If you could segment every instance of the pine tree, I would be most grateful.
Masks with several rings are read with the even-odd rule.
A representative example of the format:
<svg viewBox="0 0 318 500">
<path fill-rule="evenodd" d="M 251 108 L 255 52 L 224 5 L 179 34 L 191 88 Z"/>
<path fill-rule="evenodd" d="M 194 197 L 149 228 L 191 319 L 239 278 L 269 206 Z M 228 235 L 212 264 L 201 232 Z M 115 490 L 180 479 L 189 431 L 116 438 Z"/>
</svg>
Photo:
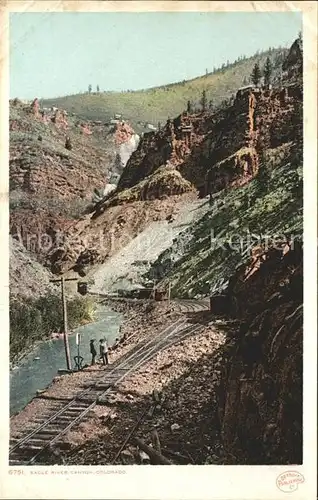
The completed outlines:
<svg viewBox="0 0 318 500">
<path fill-rule="evenodd" d="M 203 90 L 202 93 L 202 97 L 200 102 L 202 107 L 202 110 L 205 111 L 207 106 L 207 101 L 206 90 Z"/>
<path fill-rule="evenodd" d="M 92 85 L 90 84 L 88 87 L 88 92 L 91 93 L 92 89 Z"/>
<path fill-rule="evenodd" d="M 100 88 L 98 84 L 96 88 L 97 92 L 98 94 L 100 92 Z"/>
<path fill-rule="evenodd" d="M 269 57 L 267 57 L 265 64 L 263 73 L 264 77 L 264 83 L 266 86 L 270 85 L 271 81 L 272 71 L 272 65 L 271 61 Z"/>
<path fill-rule="evenodd" d="M 192 112 L 192 105 L 190 100 L 188 100 L 187 105 L 187 111 L 190 115 Z"/>
<path fill-rule="evenodd" d="M 260 68 L 258 63 L 255 63 L 255 64 L 252 71 L 251 77 L 253 85 L 257 87 L 260 81 L 261 77 L 261 73 Z"/>
</svg>

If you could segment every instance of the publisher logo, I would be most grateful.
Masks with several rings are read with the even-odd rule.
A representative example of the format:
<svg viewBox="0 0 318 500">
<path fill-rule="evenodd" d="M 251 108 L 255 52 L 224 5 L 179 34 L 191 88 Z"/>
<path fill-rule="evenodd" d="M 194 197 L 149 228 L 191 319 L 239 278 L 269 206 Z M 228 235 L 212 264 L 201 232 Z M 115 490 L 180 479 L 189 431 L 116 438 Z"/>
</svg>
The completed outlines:
<svg viewBox="0 0 318 500">
<path fill-rule="evenodd" d="M 283 473 L 282 473 L 278 476 L 276 480 L 276 484 L 279 489 L 284 492 L 289 493 L 296 491 L 298 489 L 298 485 L 304 482 L 304 480 L 305 480 L 303 475 L 296 471 L 287 471 Z"/>
</svg>

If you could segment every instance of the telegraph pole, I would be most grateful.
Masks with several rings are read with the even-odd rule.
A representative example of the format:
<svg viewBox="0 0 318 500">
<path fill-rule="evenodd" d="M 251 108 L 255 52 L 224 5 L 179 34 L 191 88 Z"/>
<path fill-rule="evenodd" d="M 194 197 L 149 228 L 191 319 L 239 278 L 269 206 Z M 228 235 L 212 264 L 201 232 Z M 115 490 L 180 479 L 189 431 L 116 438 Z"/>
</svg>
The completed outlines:
<svg viewBox="0 0 318 500">
<path fill-rule="evenodd" d="M 65 281 L 78 281 L 78 279 L 76 278 L 64 278 L 64 276 L 61 277 L 61 278 L 53 280 L 49 280 L 52 282 L 59 283 L 61 284 L 61 295 L 63 314 L 63 328 L 65 352 L 67 369 L 70 370 L 72 369 L 71 364 L 70 351 L 69 347 L 68 334 L 67 309 L 65 290 Z"/>
<path fill-rule="evenodd" d="M 61 277 L 61 294 L 62 302 L 63 314 L 64 336 L 64 342 L 66 359 L 67 369 L 71 371 L 71 362 L 69 345 L 68 336 L 68 330 L 67 313 L 67 309 L 65 291 L 65 282 L 64 277 Z"/>
</svg>

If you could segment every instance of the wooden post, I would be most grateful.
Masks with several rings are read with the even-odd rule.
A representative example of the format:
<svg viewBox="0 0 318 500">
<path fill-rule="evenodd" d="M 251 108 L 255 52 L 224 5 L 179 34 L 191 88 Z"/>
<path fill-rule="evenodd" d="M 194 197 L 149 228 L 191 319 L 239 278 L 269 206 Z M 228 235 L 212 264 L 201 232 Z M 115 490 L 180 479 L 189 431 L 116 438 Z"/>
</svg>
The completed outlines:
<svg viewBox="0 0 318 500">
<path fill-rule="evenodd" d="M 65 281 L 78 281 L 78 278 L 65 278 L 62 276 L 61 278 L 55 279 L 51 279 L 50 282 L 60 283 L 61 287 L 62 309 L 63 309 L 64 341 L 66 360 L 67 369 L 71 371 L 71 362 L 68 335 L 67 309 L 65 290 Z"/>
<path fill-rule="evenodd" d="M 62 302 L 63 312 L 64 334 L 64 341 L 66 360 L 67 369 L 71 371 L 71 365 L 70 352 L 68 338 L 67 314 L 66 298 L 65 293 L 65 284 L 64 277 L 61 277 L 61 288 Z"/>
</svg>

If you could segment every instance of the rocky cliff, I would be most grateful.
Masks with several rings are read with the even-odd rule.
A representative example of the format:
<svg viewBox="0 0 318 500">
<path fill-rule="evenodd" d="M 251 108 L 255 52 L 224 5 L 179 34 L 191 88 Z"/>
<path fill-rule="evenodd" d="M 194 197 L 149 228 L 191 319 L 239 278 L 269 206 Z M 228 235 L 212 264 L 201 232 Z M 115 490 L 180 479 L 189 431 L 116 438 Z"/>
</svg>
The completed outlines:
<svg viewBox="0 0 318 500">
<path fill-rule="evenodd" d="M 232 103 L 215 112 L 208 112 L 197 114 L 184 113 L 174 120 L 168 121 L 162 131 L 145 134 L 137 150 L 131 157 L 118 185 L 119 190 L 130 188 L 148 176 L 155 173 L 158 168 L 164 166 L 177 168 L 185 180 L 190 182 L 204 195 L 210 192 L 215 192 L 226 187 L 241 185 L 249 181 L 257 174 L 259 166 L 259 156 L 264 149 L 274 149 L 292 141 L 300 132 L 302 121 L 301 109 L 302 89 L 296 82 L 294 86 L 273 89 L 253 88 L 238 92 Z"/>
<path fill-rule="evenodd" d="M 85 121 L 61 109 L 53 108 L 41 108 L 37 98 L 29 106 L 16 99 L 10 102 L 10 232 L 14 238 L 24 245 L 39 261 L 44 262 L 48 253 L 67 230 L 93 208 L 93 200 L 96 192 L 102 193 L 111 174 L 116 174 L 116 152 L 134 137 L 134 132 L 129 125 L 124 123 L 116 129 L 99 121 Z"/>
<path fill-rule="evenodd" d="M 235 463 L 264 464 L 302 464 L 302 379 L 303 367 L 302 363 L 303 321 L 303 270 L 302 249 L 300 243 L 294 243 L 292 247 L 274 248 L 259 253 L 248 266 L 244 266 L 232 277 L 227 293 L 231 304 L 230 311 L 233 316 L 240 319 L 241 325 L 234 339 L 234 344 L 227 363 L 223 365 L 222 381 L 218 392 L 220 425 L 224 449 L 227 454 L 227 463 L 233 463 L 230 456 L 235 456 Z"/>
<path fill-rule="evenodd" d="M 23 192 L 31 198 L 50 198 L 68 201 L 83 199 L 90 200 L 94 187 L 103 187 L 109 163 L 113 155 L 112 147 L 114 142 L 108 139 L 107 132 L 98 124 L 85 124 L 71 116 L 66 116 L 62 110 L 40 110 L 36 102 L 30 107 L 23 105 L 18 101 L 13 101 L 10 106 L 10 191 L 13 197 L 17 191 Z M 69 147 L 66 147 L 66 138 L 69 138 Z"/>
<path fill-rule="evenodd" d="M 217 109 L 194 114 L 184 113 L 173 119 L 169 119 L 161 131 L 145 133 L 136 150 L 129 159 L 119 181 L 117 189 L 98 203 L 84 227 L 81 221 L 75 231 L 87 236 L 95 233 L 102 220 L 108 221 L 107 231 L 111 229 L 111 214 L 116 206 L 124 205 L 127 207 L 132 204 L 131 210 L 138 214 L 137 220 L 142 220 L 142 214 L 147 212 L 147 203 L 157 199 L 156 215 L 165 204 L 159 203 L 168 198 L 197 192 L 201 196 L 247 185 L 259 175 L 266 163 L 269 168 L 285 165 L 289 162 L 297 163 L 296 156 L 301 151 L 302 137 L 302 93 L 301 64 L 295 65 L 295 57 L 284 65 L 290 68 L 294 76 L 293 84 L 287 86 L 286 81 L 272 88 L 257 88 L 251 87 L 240 89 L 232 99 Z M 102 263 L 109 253 L 95 248 L 84 248 L 83 242 L 71 256 L 65 248 L 51 252 L 50 258 L 56 269 L 66 269 L 85 261 L 81 256 L 91 254 L 90 264 Z M 74 230 L 66 235 L 67 246 L 74 248 L 72 241 Z M 126 129 L 119 132 L 118 136 L 130 134 Z M 120 226 L 126 225 L 126 218 L 124 214 Z M 145 227 L 143 223 L 136 231 L 140 231 Z M 61 254 L 63 263 L 59 261 Z"/>
<path fill-rule="evenodd" d="M 48 293 L 55 293 L 55 286 L 49 281 L 54 276 L 39 263 L 32 258 L 31 254 L 27 252 L 25 247 L 21 243 L 10 237 L 10 293 L 11 297 L 20 298 L 27 298 L 25 297 L 37 298 Z"/>
</svg>

